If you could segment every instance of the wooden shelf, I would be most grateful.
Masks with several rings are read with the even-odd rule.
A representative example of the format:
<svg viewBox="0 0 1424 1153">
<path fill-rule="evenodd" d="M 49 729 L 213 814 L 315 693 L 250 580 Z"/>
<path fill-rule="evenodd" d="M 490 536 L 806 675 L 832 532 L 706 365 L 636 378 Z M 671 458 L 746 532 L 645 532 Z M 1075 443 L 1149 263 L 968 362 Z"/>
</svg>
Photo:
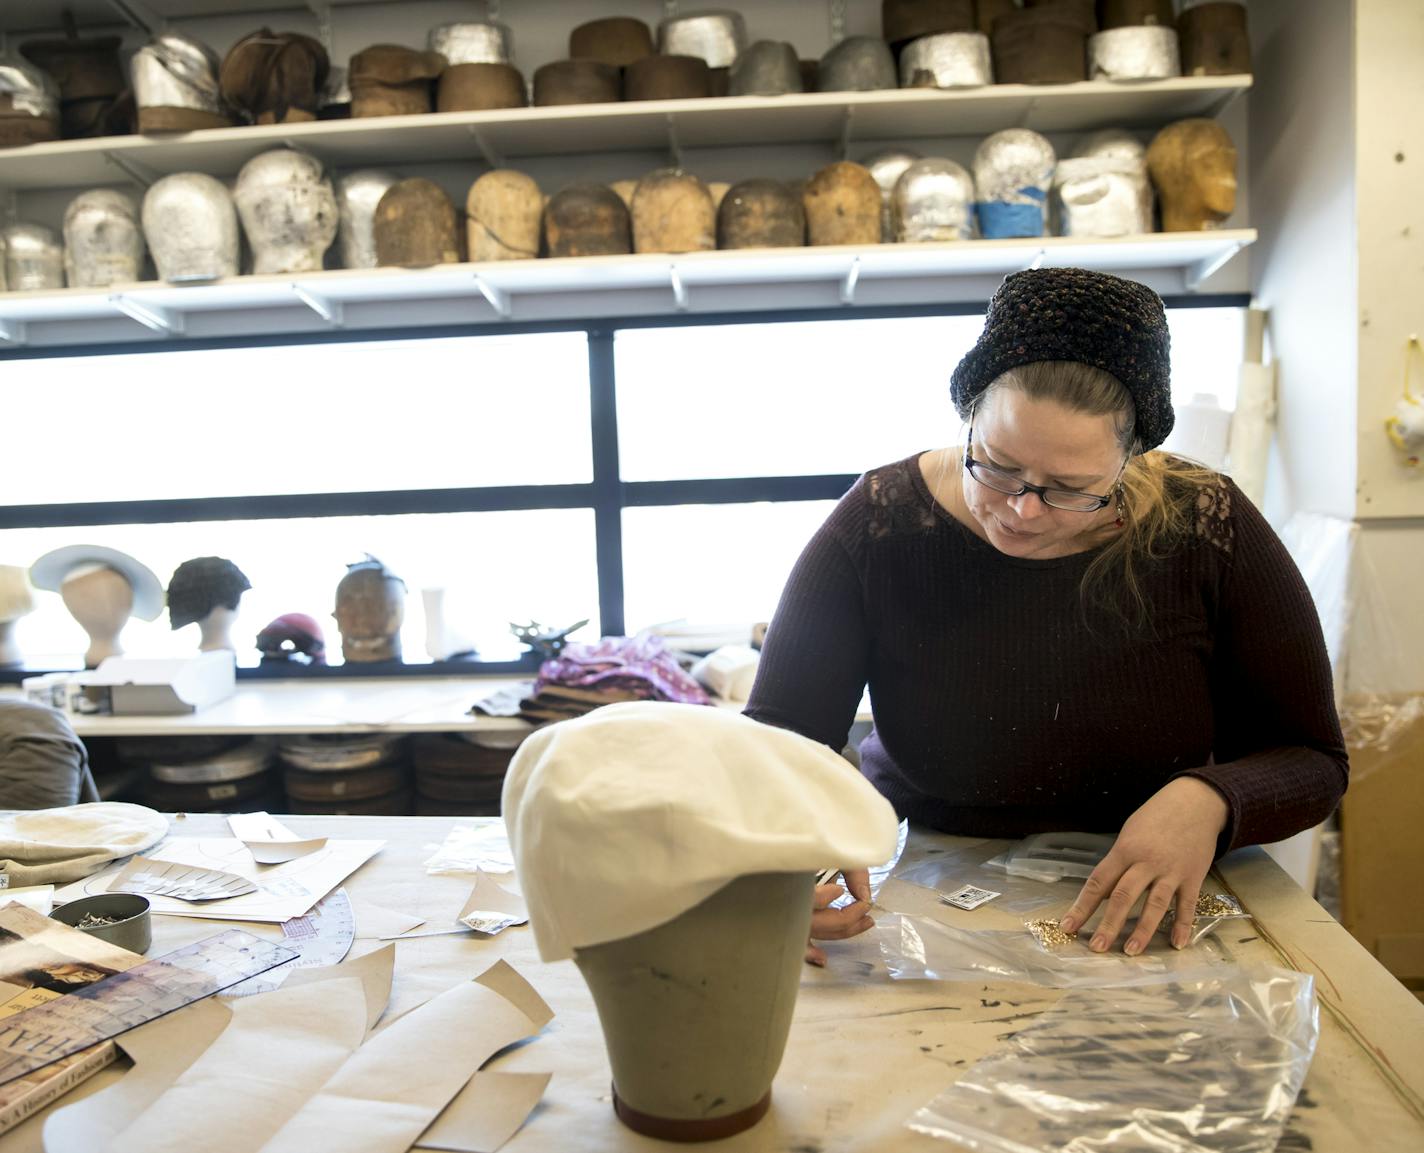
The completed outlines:
<svg viewBox="0 0 1424 1153">
<path fill-rule="evenodd" d="M 345 270 L 284 276 L 245 276 L 193 287 L 147 282 L 112 289 L 0 294 L 0 347 L 49 347 L 270 334 L 637 316 L 927 304 L 986 298 L 1008 272 L 1035 266 L 1082 266 L 1132 275 L 1164 293 L 1190 292 L 1257 237 L 1253 229 L 1196 233 L 1154 234 L 1111 241 L 1059 237 L 951 243 L 751 250 L 445 265 L 424 269 Z"/>
<path fill-rule="evenodd" d="M 678 156 L 685 149 L 823 142 L 841 149 L 882 140 L 981 136 L 1012 125 L 1048 133 L 1083 132 L 1109 127 L 1150 127 L 1188 116 L 1213 116 L 1252 85 L 1249 75 L 1117 84 L 1099 81 L 1052 86 L 999 85 L 961 91 L 907 90 L 642 102 L 453 113 L 218 129 L 166 136 L 127 136 L 53 142 L 0 151 L 0 188 L 16 190 L 94 186 L 191 170 L 228 177 L 259 152 L 289 145 L 308 149 L 331 167 L 384 166 L 466 160 L 498 166 L 527 157 L 656 150 Z"/>
</svg>

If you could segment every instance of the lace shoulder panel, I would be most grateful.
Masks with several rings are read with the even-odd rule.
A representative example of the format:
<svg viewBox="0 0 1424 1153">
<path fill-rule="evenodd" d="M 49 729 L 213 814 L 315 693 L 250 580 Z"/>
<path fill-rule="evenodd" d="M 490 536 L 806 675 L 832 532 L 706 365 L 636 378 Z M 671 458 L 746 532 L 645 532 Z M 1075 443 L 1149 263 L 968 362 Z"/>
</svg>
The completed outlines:
<svg viewBox="0 0 1424 1153">
<path fill-rule="evenodd" d="M 935 514 L 914 482 L 912 470 L 919 468 L 917 456 L 904 461 L 876 469 L 866 475 L 863 488 L 868 507 L 867 531 L 870 539 L 880 539 L 893 535 L 929 532 L 936 528 Z"/>
<path fill-rule="evenodd" d="M 1231 488 L 1224 478 L 1218 478 L 1214 483 L 1200 488 L 1195 503 L 1195 532 L 1197 537 L 1208 542 L 1227 555 L 1233 554 L 1235 529 Z"/>
</svg>

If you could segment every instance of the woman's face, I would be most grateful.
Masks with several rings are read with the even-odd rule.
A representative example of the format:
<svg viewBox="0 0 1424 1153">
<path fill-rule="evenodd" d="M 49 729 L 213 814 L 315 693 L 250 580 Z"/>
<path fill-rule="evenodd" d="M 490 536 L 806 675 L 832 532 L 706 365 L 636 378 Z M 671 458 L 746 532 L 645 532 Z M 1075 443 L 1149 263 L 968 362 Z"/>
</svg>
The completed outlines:
<svg viewBox="0 0 1424 1153">
<path fill-rule="evenodd" d="M 1112 492 L 1125 456 L 1117 437 L 1112 415 L 1090 415 L 1071 409 L 1053 400 L 1032 398 L 1014 388 L 993 388 L 976 408 L 971 453 L 975 462 L 996 467 L 1022 482 L 1105 495 Z M 1100 542 L 1102 530 L 1117 518 L 1115 498 L 1105 509 L 1086 513 L 1049 507 L 1034 492 L 1012 497 L 981 484 L 965 470 L 962 479 L 965 506 L 987 540 L 1006 555 L 1032 559 L 1049 559 L 1078 553 Z"/>
</svg>

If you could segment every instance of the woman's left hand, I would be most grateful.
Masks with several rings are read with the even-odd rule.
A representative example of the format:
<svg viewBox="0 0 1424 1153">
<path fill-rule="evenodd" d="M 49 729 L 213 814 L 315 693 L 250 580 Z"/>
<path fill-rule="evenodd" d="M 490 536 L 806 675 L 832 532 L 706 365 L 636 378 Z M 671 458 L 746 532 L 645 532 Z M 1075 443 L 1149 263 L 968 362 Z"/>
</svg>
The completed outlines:
<svg viewBox="0 0 1424 1153">
<path fill-rule="evenodd" d="M 1129 956 L 1142 952 L 1169 908 L 1177 909 L 1170 943 L 1179 950 L 1189 943 L 1199 891 L 1214 858 L 1217 839 L 1230 814 L 1226 801 L 1214 787 L 1197 778 L 1179 776 L 1159 790 L 1128 818 L 1111 849 L 1085 882 L 1075 902 L 1059 924 L 1065 932 L 1076 933 L 1105 899 L 1105 912 L 1089 946 L 1100 953 L 1113 946 L 1134 904 L 1145 892 L 1146 898 L 1135 929 L 1123 948 Z"/>
</svg>

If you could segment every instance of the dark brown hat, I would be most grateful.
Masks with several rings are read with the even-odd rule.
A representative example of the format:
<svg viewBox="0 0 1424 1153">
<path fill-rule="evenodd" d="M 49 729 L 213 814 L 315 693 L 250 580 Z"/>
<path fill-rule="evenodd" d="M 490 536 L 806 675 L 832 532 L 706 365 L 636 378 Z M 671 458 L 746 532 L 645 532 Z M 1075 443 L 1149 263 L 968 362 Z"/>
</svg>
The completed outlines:
<svg viewBox="0 0 1424 1153">
<path fill-rule="evenodd" d="M 544 210 L 544 242 L 550 257 L 566 257 L 631 254 L 632 249 L 631 223 L 628 209 L 621 197 L 604 185 L 584 184 L 564 189 L 551 198 Z"/>
<path fill-rule="evenodd" d="M 445 67 L 447 60 L 439 53 L 411 49 L 400 45 L 377 44 L 351 56 L 348 81 L 352 96 L 352 118 L 428 113 L 432 110 L 431 85 Z"/>
<path fill-rule="evenodd" d="M 133 132 L 135 110 L 118 53 L 120 37 L 81 38 L 77 37 L 28 41 L 20 47 L 20 53 L 55 79 L 61 89 L 61 132 L 66 139 Z"/>
<path fill-rule="evenodd" d="M 599 60 L 581 58 L 551 62 L 537 69 L 533 78 L 533 96 L 535 106 L 573 105 L 618 102 L 621 95 L 620 74 L 618 68 Z"/>
<path fill-rule="evenodd" d="M 485 110 L 524 107 L 528 101 L 523 75 L 514 66 L 504 63 L 477 62 L 451 65 L 442 72 L 438 80 L 436 110 L 440 112 Z"/>
<path fill-rule="evenodd" d="M 1186 76 L 1218 75 L 1250 73 L 1251 62 L 1246 9 L 1241 3 L 1214 2 L 1199 5 L 1183 11 L 1178 21 L 1182 74 Z"/>
<path fill-rule="evenodd" d="M 451 199 L 440 186 L 425 178 L 407 178 L 397 182 L 382 195 L 374 213 L 373 224 L 377 261 L 380 266 L 427 267 L 443 263 L 459 263 L 460 248 L 456 225 L 456 212 Z"/>
<path fill-rule="evenodd" d="M 711 70 L 701 57 L 657 54 L 645 57 L 632 63 L 625 69 L 623 81 L 623 97 L 628 101 L 703 98 L 713 95 Z"/>
<path fill-rule="evenodd" d="M 594 59 L 621 69 L 644 56 L 652 55 L 655 50 L 649 25 L 632 17 L 612 17 L 588 22 L 574 28 L 570 34 L 569 57 Z"/>
<path fill-rule="evenodd" d="M 909 41 L 923 36 L 943 33 L 976 31 L 974 0 L 882 0 L 882 27 L 884 40 L 893 48 L 897 49 Z"/>
<path fill-rule="evenodd" d="M 806 218 L 800 196 L 782 182 L 763 179 L 752 179 L 735 184 L 723 197 L 718 214 L 718 248 L 728 249 L 804 246 L 806 240 Z"/>
<path fill-rule="evenodd" d="M 1046 84 L 1070 83 L 1087 79 L 1086 43 L 1091 31 L 1084 24 L 1079 11 L 1070 8 L 1038 7 L 1005 14 L 995 22 L 991 39 L 992 44 L 994 75 L 997 83 Z"/>
<path fill-rule="evenodd" d="M 293 32 L 275 33 L 264 27 L 240 40 L 229 50 L 220 67 L 219 82 L 223 100 L 255 123 L 264 124 L 311 121 L 317 118 L 318 97 L 329 73 L 329 61 L 326 51 L 316 39 Z"/>
</svg>

